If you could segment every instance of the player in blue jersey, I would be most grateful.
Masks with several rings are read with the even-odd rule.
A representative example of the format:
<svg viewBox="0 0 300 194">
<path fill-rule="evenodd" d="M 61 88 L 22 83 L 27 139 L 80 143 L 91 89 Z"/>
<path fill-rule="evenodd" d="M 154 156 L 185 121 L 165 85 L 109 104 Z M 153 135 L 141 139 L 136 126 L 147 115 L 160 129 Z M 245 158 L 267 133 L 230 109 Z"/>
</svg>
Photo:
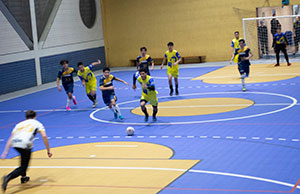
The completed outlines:
<svg viewBox="0 0 300 194">
<path fill-rule="evenodd" d="M 286 49 L 289 44 L 285 34 L 281 30 L 281 25 L 278 25 L 277 32 L 274 36 L 273 43 L 272 47 L 274 48 L 276 54 L 276 58 L 277 64 L 276 62 L 275 67 L 278 66 L 280 66 L 280 51 L 282 51 L 283 52 L 288 66 L 292 65 L 291 64 L 290 62 L 289 64 L 289 60 L 288 56 L 287 51 Z"/>
<path fill-rule="evenodd" d="M 62 84 L 66 93 L 67 93 L 68 97 L 66 107 L 67 110 L 70 111 L 70 102 L 72 99 L 75 106 L 77 104 L 75 96 L 73 96 L 73 90 L 74 86 L 73 73 L 75 73 L 76 75 L 77 71 L 73 68 L 68 66 L 68 62 L 67 60 L 63 60 L 61 61 L 60 62 L 61 66 L 63 67 L 61 71 L 58 72 L 57 81 L 56 80 L 58 90 L 61 91 L 62 89 L 60 85 L 60 80 L 62 80 Z"/>
<path fill-rule="evenodd" d="M 127 85 L 128 85 L 128 83 L 118 78 L 111 74 L 110 73 L 110 69 L 108 68 L 104 68 L 103 70 L 103 74 L 100 78 L 99 85 L 101 92 L 102 90 L 102 95 L 104 103 L 111 109 L 114 114 L 114 118 L 117 119 L 118 117 L 122 120 L 123 118 L 119 106 L 116 104 L 117 98 L 115 94 L 113 83 L 114 80 L 119 81 Z"/>
<path fill-rule="evenodd" d="M 231 60 L 232 62 L 237 55 L 238 57 L 238 69 L 241 76 L 243 91 L 246 91 L 245 84 L 245 78 L 249 76 L 250 70 L 250 61 L 249 61 L 253 55 L 250 49 L 246 46 L 245 45 L 245 41 L 244 39 L 240 39 L 239 42 L 239 48 L 236 49 L 234 55 Z"/>
</svg>

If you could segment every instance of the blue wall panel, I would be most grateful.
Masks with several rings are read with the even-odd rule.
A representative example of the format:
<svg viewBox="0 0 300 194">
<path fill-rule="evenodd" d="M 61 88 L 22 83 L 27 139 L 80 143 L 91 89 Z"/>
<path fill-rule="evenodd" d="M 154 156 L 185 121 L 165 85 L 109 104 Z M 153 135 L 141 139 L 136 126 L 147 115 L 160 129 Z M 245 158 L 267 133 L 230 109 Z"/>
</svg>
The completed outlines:
<svg viewBox="0 0 300 194">
<path fill-rule="evenodd" d="M 0 64 L 2 71 L 0 71 L 0 95 L 3 94 L 35 86 L 37 85 L 36 78 L 35 63 L 34 59 L 29 59 L 31 60 L 27 60 L 9 63 L 4 64 Z"/>
<path fill-rule="evenodd" d="M 102 61 L 102 65 L 95 67 L 94 70 L 98 70 L 103 68 L 105 65 L 105 52 L 104 47 L 98 47 L 100 48 L 95 48 L 84 50 L 67 53 L 56 55 L 44 57 L 40 59 L 41 65 L 42 83 L 44 84 L 50 82 L 55 81 L 57 76 L 58 71 L 61 69 L 61 65 L 58 63 L 63 59 L 65 59 L 69 61 L 69 65 L 76 68 L 77 70 L 77 63 L 82 61 L 84 65 L 87 65 L 93 62 L 97 61 L 98 57 Z"/>
</svg>

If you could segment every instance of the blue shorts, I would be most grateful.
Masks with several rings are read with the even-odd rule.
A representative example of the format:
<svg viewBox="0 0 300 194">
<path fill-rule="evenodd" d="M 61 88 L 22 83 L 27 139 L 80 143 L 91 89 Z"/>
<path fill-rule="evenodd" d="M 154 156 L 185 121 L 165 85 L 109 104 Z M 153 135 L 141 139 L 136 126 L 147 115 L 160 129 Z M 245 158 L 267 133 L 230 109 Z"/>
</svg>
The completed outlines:
<svg viewBox="0 0 300 194">
<path fill-rule="evenodd" d="M 68 93 L 73 93 L 74 84 L 72 81 L 71 83 L 63 84 L 64 89 L 68 95 Z"/>
<path fill-rule="evenodd" d="M 102 95 L 104 103 L 105 103 L 105 105 L 109 106 L 111 102 L 111 101 L 113 98 L 116 102 L 117 100 L 117 96 L 116 98 L 115 94 L 105 94 L 107 95 Z"/>
</svg>

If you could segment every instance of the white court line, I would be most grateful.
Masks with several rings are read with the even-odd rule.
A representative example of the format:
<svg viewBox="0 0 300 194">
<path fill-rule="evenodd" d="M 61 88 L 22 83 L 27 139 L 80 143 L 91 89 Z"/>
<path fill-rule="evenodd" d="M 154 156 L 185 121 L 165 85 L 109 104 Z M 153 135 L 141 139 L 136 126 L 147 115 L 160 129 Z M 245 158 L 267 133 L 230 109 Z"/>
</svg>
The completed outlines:
<svg viewBox="0 0 300 194">
<path fill-rule="evenodd" d="M 277 110 L 250 115 L 237 117 L 233 117 L 217 119 L 205 120 L 189 121 L 162 123 L 138 123 L 122 122 L 110 121 L 101 119 L 94 116 L 95 114 L 96 113 L 102 110 L 106 109 L 106 107 L 101 108 L 94 111 L 90 114 L 90 118 L 94 120 L 99 122 L 106 123 L 124 125 L 142 125 L 140 126 L 149 125 L 175 125 L 192 124 L 207 123 L 216 122 L 229 121 L 236 120 L 245 119 L 263 116 L 272 114 L 280 112 L 289 109 L 297 104 L 298 100 L 293 97 L 287 95 L 274 93 L 262 92 L 247 92 L 247 94 L 253 94 L 266 95 L 277 96 L 285 98 L 287 98 L 292 101 L 290 104 L 282 108 L 277 109 Z M 206 93 L 200 93 L 184 94 L 180 96 L 193 96 L 197 95 L 218 94 L 246 94 L 243 92 L 210 92 Z M 135 102 L 139 102 L 139 100 L 130 100 L 132 101 L 127 101 L 119 103 L 118 104 L 120 105 L 127 104 Z M 158 97 L 159 99 L 164 98 L 170 98 L 170 96 L 161 96 L 163 97 Z"/>
<path fill-rule="evenodd" d="M 300 76 L 300 73 L 283 73 L 281 74 L 266 74 L 251 76 L 251 78 L 260 77 L 268 77 L 279 76 L 283 76 L 288 75 L 286 76 L 293 75 Z M 215 79 L 230 78 L 238 78 L 238 76 L 211 76 L 207 77 L 203 75 L 201 76 L 200 76 L 192 78 L 192 79 L 196 78 L 201 77 L 201 80 L 206 79 Z"/>
<path fill-rule="evenodd" d="M 239 174 L 222 172 L 211 171 L 203 170 L 193 170 L 185 169 L 167 168 L 163 168 L 143 167 L 114 167 L 94 166 L 31 166 L 28 168 L 35 169 L 92 169 L 113 170 L 146 170 L 167 171 L 188 172 L 195 173 L 210 174 L 217 175 L 228 176 L 254 180 L 276 184 L 294 188 L 293 187 L 296 185 L 289 183 L 275 180 L 264 178 L 258 177 Z M 17 168 L 17 166 L 0 166 L 1 169 L 12 169 Z M 300 185 L 295 188 L 300 189 Z"/>
<path fill-rule="evenodd" d="M 123 147 L 134 148 L 139 146 L 137 145 L 95 145 L 95 147 Z"/>
</svg>

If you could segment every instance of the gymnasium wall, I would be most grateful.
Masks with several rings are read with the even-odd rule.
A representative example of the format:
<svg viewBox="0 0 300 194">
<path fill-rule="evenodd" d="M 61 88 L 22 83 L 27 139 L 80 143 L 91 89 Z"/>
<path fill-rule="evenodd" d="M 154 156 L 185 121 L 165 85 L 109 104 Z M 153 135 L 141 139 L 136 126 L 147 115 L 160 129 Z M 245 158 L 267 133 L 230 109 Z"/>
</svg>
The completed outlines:
<svg viewBox="0 0 300 194">
<path fill-rule="evenodd" d="M 6 70 L 0 73 L 0 81 L 2 86 L 0 88 L 0 95 L 3 94 L 51 82 L 56 80 L 57 72 L 61 69 L 59 61 L 63 59 L 69 60 L 71 66 L 76 66 L 77 62 L 81 61 L 86 65 L 97 60 L 99 57 L 102 61 L 102 65 L 96 68 L 97 71 L 105 66 L 105 54 L 100 0 L 53 0 L 49 1 L 41 0 L 25 0 L 29 6 L 31 1 L 35 1 L 36 22 L 28 21 L 33 24 L 36 23 L 37 32 L 33 33 L 31 37 L 24 33 L 23 25 L 17 19 L 23 14 L 17 10 L 24 9 L 30 9 L 30 7 L 20 7 L 19 0 L 0 0 L 0 60 L 0 68 Z M 33 50 L 34 41 L 35 36 L 37 39 L 36 46 Z"/>
<path fill-rule="evenodd" d="M 233 31 L 239 31 L 243 34 L 242 18 L 251 17 L 256 17 L 256 7 L 281 6 L 281 0 L 213 0 L 206 1 L 202 0 L 150 0 L 131 0 L 127 1 L 121 0 L 101 0 L 102 6 L 103 22 L 107 61 L 110 66 L 130 66 L 129 60 L 136 58 L 139 54 L 139 48 L 143 46 L 147 46 L 149 54 L 153 57 L 162 57 L 167 48 L 166 43 L 172 40 L 175 44 L 175 48 L 184 56 L 197 56 L 202 55 L 206 56 L 206 61 L 219 61 L 230 60 L 231 54 L 230 42 L 233 38 Z M 290 3 L 299 4 L 299 0 L 291 0 Z"/>
</svg>

